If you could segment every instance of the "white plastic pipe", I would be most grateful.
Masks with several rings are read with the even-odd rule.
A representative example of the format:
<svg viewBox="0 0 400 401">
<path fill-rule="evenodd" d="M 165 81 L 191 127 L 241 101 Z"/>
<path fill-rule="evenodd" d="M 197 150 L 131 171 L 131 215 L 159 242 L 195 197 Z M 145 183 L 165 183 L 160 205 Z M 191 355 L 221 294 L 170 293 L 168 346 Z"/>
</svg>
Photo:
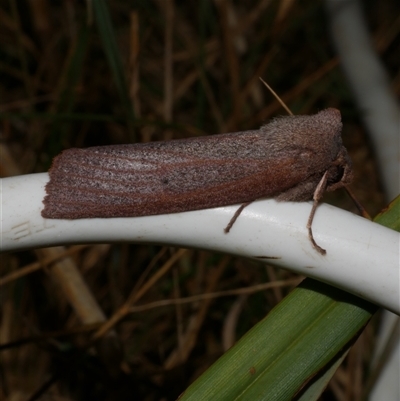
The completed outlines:
<svg viewBox="0 0 400 401">
<path fill-rule="evenodd" d="M 374 48 L 362 8 L 362 3 L 358 0 L 325 0 L 332 37 L 340 58 L 341 64 L 347 78 L 365 125 L 368 130 L 378 158 L 385 191 L 388 199 L 392 199 L 400 193 L 399 173 L 400 169 L 400 149 L 399 145 L 400 123 L 400 116 L 399 105 L 394 93 L 390 87 L 389 77 L 382 62 Z M 385 367 L 370 396 L 371 401 L 386 400 L 400 400 L 400 388 L 399 384 L 400 370 L 400 338 L 386 363 Z M 378 347 L 382 349 L 388 334 L 396 324 L 398 317 L 387 313 L 383 315 L 382 324 L 377 343 Z M 400 288 L 400 279 L 396 283 Z"/>
<path fill-rule="evenodd" d="M 235 254 L 270 263 L 331 284 L 357 295 L 399 314 L 399 233 L 327 204 L 319 205 L 313 225 L 314 236 L 318 244 L 327 250 L 327 255 L 322 256 L 313 248 L 307 236 L 306 224 L 312 203 L 280 203 L 273 200 L 256 201 L 244 209 L 228 235 L 223 230 L 238 207 L 233 206 L 174 214 L 131 218 L 88 219 L 74 220 L 50 220 L 41 217 L 42 203 L 45 193 L 45 185 L 49 179 L 46 173 L 5 178 L 1 182 L 2 209 L 1 214 L 1 250 L 6 251 L 80 243 L 130 242 L 167 244 L 182 247 L 192 247 Z"/>
</svg>

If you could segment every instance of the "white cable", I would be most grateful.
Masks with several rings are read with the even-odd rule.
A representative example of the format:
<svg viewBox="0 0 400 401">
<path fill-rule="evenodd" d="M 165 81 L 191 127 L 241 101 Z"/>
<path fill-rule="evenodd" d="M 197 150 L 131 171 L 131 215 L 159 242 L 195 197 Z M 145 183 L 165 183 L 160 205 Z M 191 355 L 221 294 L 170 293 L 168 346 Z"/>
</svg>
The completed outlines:
<svg viewBox="0 0 400 401">
<path fill-rule="evenodd" d="M 191 247 L 236 254 L 288 268 L 297 273 L 318 279 L 348 291 L 399 314 L 399 287 L 397 281 L 399 274 L 399 233 L 332 206 L 323 204 L 318 207 L 313 224 L 314 237 L 318 244 L 327 250 L 327 255 L 322 256 L 312 246 L 307 235 L 306 224 L 311 208 L 311 202 L 288 203 L 271 200 L 257 201 L 246 207 L 228 234 L 222 231 L 239 206 L 233 206 L 174 214 L 131 218 L 64 220 L 43 219 L 40 213 L 43 207 L 44 187 L 48 180 L 48 173 L 42 173 L 2 179 L 2 205 L 1 250 L 6 251 L 80 243 L 134 242 L 166 244 L 184 247 Z"/>
<path fill-rule="evenodd" d="M 384 67 L 373 47 L 359 0 L 326 0 L 332 37 L 341 60 L 341 64 L 352 90 L 362 118 L 371 138 L 378 157 L 386 195 L 391 200 L 400 193 L 399 169 L 400 161 L 399 151 L 400 119 L 399 106 L 393 92 L 390 89 L 389 80 Z M 370 401 L 391 400 L 400 400 L 400 388 L 398 379 L 400 374 L 400 338 L 371 394 Z M 377 349 L 382 348 L 398 317 L 386 312 L 380 332 Z M 400 287 L 400 275 L 395 278 L 398 287 Z"/>
</svg>

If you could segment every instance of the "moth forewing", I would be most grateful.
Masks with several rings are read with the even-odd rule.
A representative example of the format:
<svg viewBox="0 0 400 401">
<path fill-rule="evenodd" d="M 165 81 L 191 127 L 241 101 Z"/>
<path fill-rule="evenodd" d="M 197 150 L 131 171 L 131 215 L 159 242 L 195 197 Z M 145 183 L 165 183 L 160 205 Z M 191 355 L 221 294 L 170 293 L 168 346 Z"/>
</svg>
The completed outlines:
<svg viewBox="0 0 400 401">
<path fill-rule="evenodd" d="M 314 115 L 279 117 L 257 130 L 161 142 L 152 142 L 143 144 L 119 145 L 66 150 L 55 158 L 49 171 L 50 179 L 47 185 L 42 216 L 46 218 L 61 219 L 128 217 L 174 213 L 238 204 L 242 204 L 225 229 L 227 233 L 244 207 L 254 200 L 271 197 L 281 201 L 301 201 L 314 199 L 314 205 L 309 220 L 309 234 L 314 247 L 321 252 L 312 236 L 311 225 L 316 206 L 326 189 L 333 190 L 350 182 L 352 178 L 351 162 L 340 136 L 342 127 L 340 112 L 335 109 L 326 109 Z"/>
</svg>

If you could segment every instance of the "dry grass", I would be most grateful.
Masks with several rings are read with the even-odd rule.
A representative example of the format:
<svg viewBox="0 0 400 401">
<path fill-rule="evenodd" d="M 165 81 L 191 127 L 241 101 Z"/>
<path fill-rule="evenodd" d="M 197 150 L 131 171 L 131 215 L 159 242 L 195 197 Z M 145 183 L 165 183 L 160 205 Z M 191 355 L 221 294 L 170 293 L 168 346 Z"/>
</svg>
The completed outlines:
<svg viewBox="0 0 400 401">
<path fill-rule="evenodd" d="M 344 140 L 354 161 L 357 176 L 353 189 L 372 216 L 384 206 L 376 164 L 327 34 L 322 4 L 318 1 L 222 0 L 176 2 L 164 0 L 126 2 L 114 0 L 104 12 L 86 8 L 91 2 L 10 1 L 0 6 L 0 99 L 2 149 L 0 168 L 1 176 L 47 171 L 53 156 L 64 148 L 158 140 L 257 128 L 272 116 L 286 113 L 259 81 L 260 75 L 276 90 L 295 114 L 308 114 L 329 106 L 341 109 L 345 123 Z M 290 291 L 299 280 L 288 272 L 228 256 L 198 251 L 123 244 L 119 245 L 97 245 L 22 252 L 1 256 L 1 277 L 24 272 L 1 283 L 0 343 L 1 347 L 0 400 L 126 400 L 173 400 L 200 374 Z M 396 0 L 384 2 L 367 2 L 366 13 L 381 56 L 393 78 L 394 90 L 400 93 L 399 23 L 395 18 L 399 11 Z M 369 325 L 326 391 L 326 400 L 358 400 L 363 388 L 374 338 L 373 326 Z M 349 210 L 356 210 L 344 194 L 329 195 L 329 201 Z"/>
</svg>

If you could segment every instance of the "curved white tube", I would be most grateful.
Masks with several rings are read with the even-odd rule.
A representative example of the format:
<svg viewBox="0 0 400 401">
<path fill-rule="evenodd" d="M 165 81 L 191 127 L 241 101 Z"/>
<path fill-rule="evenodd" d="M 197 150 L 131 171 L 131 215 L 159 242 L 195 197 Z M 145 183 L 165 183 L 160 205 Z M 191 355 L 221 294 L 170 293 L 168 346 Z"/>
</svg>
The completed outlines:
<svg viewBox="0 0 400 401">
<path fill-rule="evenodd" d="M 390 87 L 389 78 L 384 66 L 374 48 L 362 8 L 362 3 L 357 0 L 325 0 L 328 13 L 332 37 L 337 49 L 341 63 L 351 87 L 356 102 L 361 112 L 361 116 L 374 144 L 374 149 L 378 157 L 386 194 L 389 199 L 393 199 L 400 191 L 399 173 L 400 169 L 399 140 L 400 115 L 398 102 Z M 396 346 L 392 349 L 390 357 L 386 360 L 384 370 L 380 376 L 370 396 L 370 400 L 400 400 L 400 389 L 398 379 L 400 375 L 400 338 Z M 385 314 L 382 319 L 383 325 L 379 331 L 377 345 L 379 349 L 382 343 L 386 343 L 387 335 L 396 320 L 396 316 Z"/>
<path fill-rule="evenodd" d="M 382 306 L 396 313 L 400 314 L 399 295 L 399 233 L 337 208 L 324 204 L 319 206 L 313 224 L 314 236 L 318 244 L 327 250 L 327 255 L 322 256 L 313 248 L 307 236 L 306 224 L 312 203 L 280 203 L 273 200 L 256 201 L 244 209 L 228 235 L 223 230 L 238 207 L 233 206 L 174 214 L 131 218 L 86 219 L 76 220 L 57 220 L 43 219 L 40 213 L 43 207 L 44 187 L 48 180 L 48 173 L 42 173 L 2 179 L 1 249 L 5 251 L 79 243 L 132 242 L 168 244 L 183 247 L 192 247 L 235 254 L 271 263 L 334 285 Z"/>
</svg>

